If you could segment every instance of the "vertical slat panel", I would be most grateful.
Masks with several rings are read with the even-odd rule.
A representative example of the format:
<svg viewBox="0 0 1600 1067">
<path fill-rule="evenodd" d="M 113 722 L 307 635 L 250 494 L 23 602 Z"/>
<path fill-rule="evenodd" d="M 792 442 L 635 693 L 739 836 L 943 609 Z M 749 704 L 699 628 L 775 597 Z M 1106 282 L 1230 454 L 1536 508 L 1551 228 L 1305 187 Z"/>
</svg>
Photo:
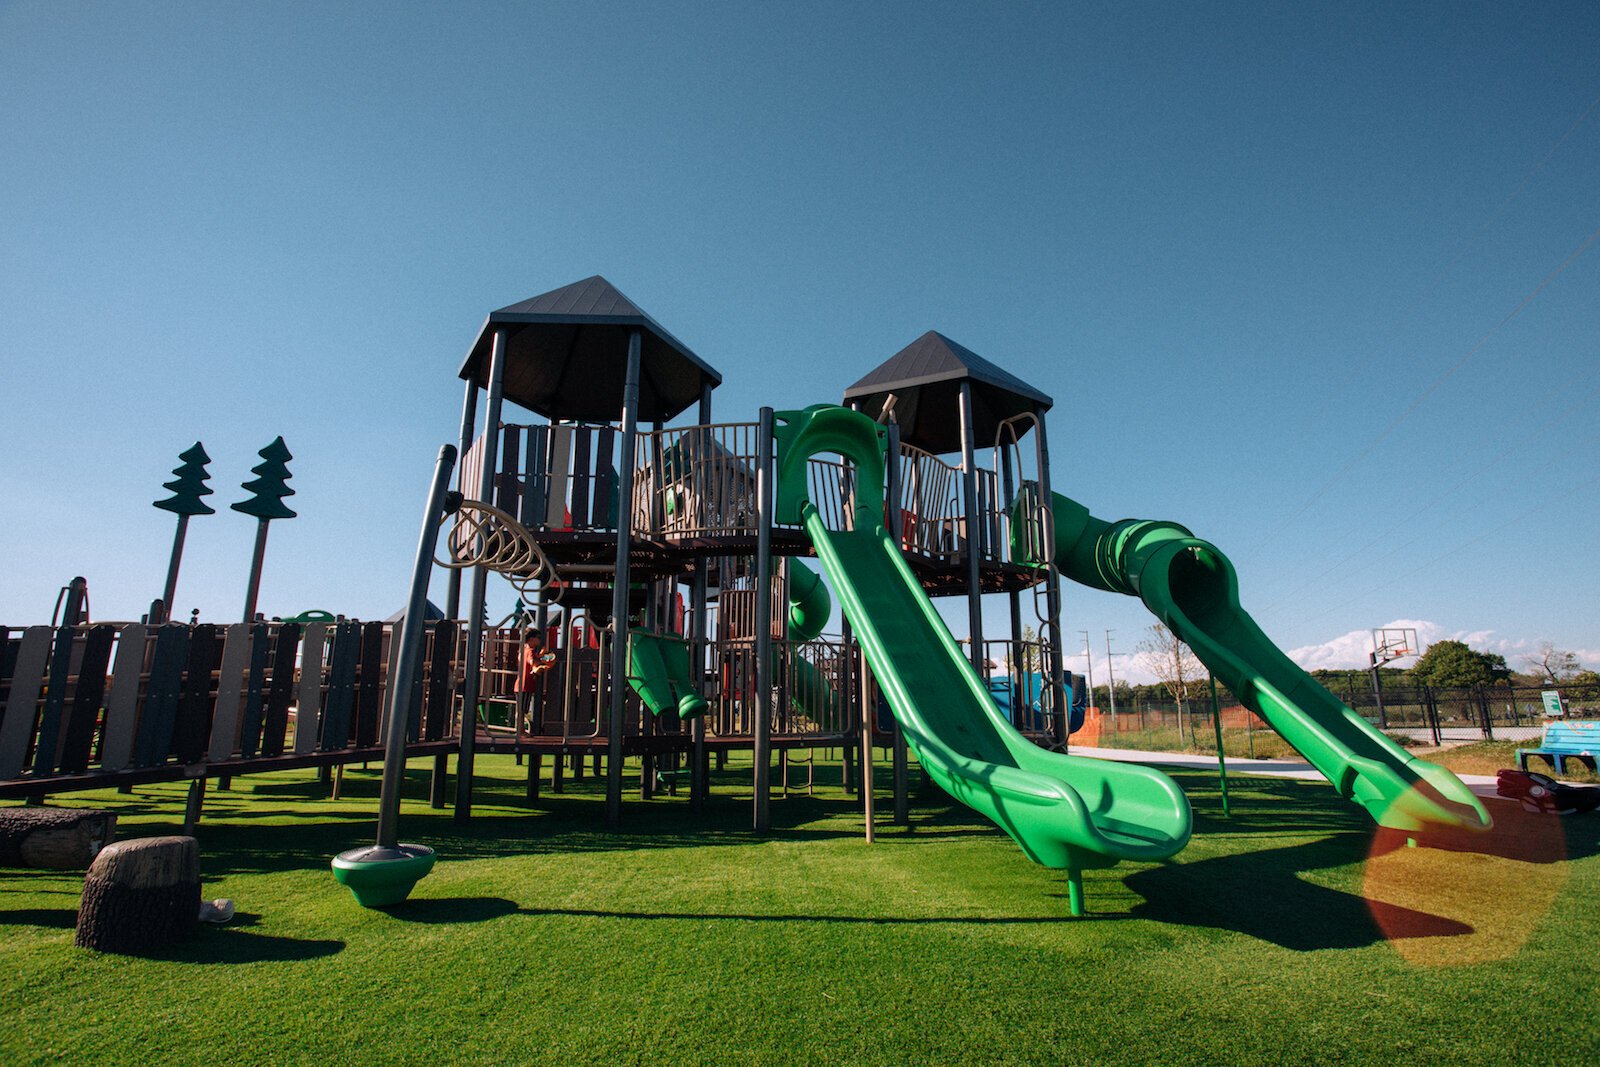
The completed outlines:
<svg viewBox="0 0 1600 1067">
<path fill-rule="evenodd" d="M 138 700 L 147 649 L 148 628 L 142 624 L 131 624 L 123 628 L 119 636 L 113 669 L 111 689 L 106 705 L 106 717 L 101 750 L 101 769 L 108 771 L 124 769 L 130 760 L 137 718 Z"/>
<path fill-rule="evenodd" d="M 423 698 L 427 667 L 426 657 L 429 650 L 430 630 L 424 627 L 420 635 L 421 647 L 417 668 L 414 672 L 412 689 L 408 705 L 408 715 L 406 736 L 408 743 L 414 743 L 420 739 L 421 725 L 423 714 Z M 391 686 L 398 675 L 397 670 L 391 669 L 388 677 Z M 393 643 L 398 645 L 399 628 L 395 628 Z"/>
<path fill-rule="evenodd" d="M 427 740 L 439 740 L 446 736 L 450 724 L 452 696 L 451 685 L 457 639 L 457 626 L 451 621 L 439 621 L 434 628 L 432 654 L 429 665 L 425 735 Z"/>
<path fill-rule="evenodd" d="M 360 627 L 360 665 L 357 688 L 355 742 L 357 747 L 369 747 L 375 745 L 378 737 L 382 698 L 381 675 L 383 660 L 382 647 L 384 624 L 380 622 L 367 622 Z"/>
<path fill-rule="evenodd" d="M 548 430 L 544 427 L 529 427 L 526 454 L 525 488 L 518 518 L 523 524 L 531 528 L 541 525 L 545 514 L 547 481 L 546 469 Z"/>
<path fill-rule="evenodd" d="M 218 627 L 210 623 L 194 627 L 191 635 L 185 682 L 172 742 L 172 751 L 179 762 L 188 765 L 201 762 L 205 754 L 213 712 L 212 673 L 216 666 L 218 654 Z"/>
<path fill-rule="evenodd" d="M 327 628 L 325 623 L 313 622 L 305 627 L 297 695 L 296 724 L 294 750 L 295 754 L 306 754 L 314 751 L 319 734 L 322 702 L 322 672 Z"/>
<path fill-rule="evenodd" d="M 12 631 L 10 627 L 0 627 L 0 718 L 3 718 L 4 709 L 9 691 L 9 684 L 15 669 L 18 651 L 20 646 L 20 635 L 17 640 L 12 640 Z"/>
<path fill-rule="evenodd" d="M 323 714 L 320 743 L 322 751 L 338 751 L 349 747 L 351 713 L 354 699 L 354 685 L 360 648 L 359 625 L 353 622 L 343 622 L 336 625 L 330 662 L 327 704 Z"/>
<path fill-rule="evenodd" d="M 189 639 L 188 628 L 178 623 L 159 627 L 152 660 L 150 681 L 140 716 L 135 745 L 135 765 L 143 767 L 156 766 L 166 761 L 171 748 Z"/>
<path fill-rule="evenodd" d="M 295 664 L 300 643 L 301 627 L 296 623 L 284 623 L 279 628 L 274 647 L 271 677 L 266 700 L 266 709 L 261 754 L 270 757 L 281 756 L 284 751 L 288 720 L 288 710 L 294 690 Z"/>
<path fill-rule="evenodd" d="M 545 520 L 545 525 L 552 529 L 566 528 L 566 505 L 572 437 L 572 427 L 558 425 L 550 427 L 549 474 Z"/>
<path fill-rule="evenodd" d="M 20 643 L 4 716 L 0 721 L 0 778 L 15 778 L 21 773 L 28 753 L 28 748 L 36 733 L 38 718 L 38 702 L 53 641 L 52 627 L 40 625 L 26 628 Z"/>
<path fill-rule="evenodd" d="M 208 758 L 212 761 L 221 761 L 230 758 L 236 749 L 245 675 L 251 659 L 252 624 L 240 622 L 227 627 L 213 720 L 209 737 Z"/>
<path fill-rule="evenodd" d="M 81 773 L 88 769 L 97 724 L 106 686 L 106 674 L 115 637 L 115 627 L 102 624 L 91 627 L 85 635 L 83 653 L 72 703 L 64 729 L 62 750 L 58 768 L 62 773 Z"/>
<path fill-rule="evenodd" d="M 519 513 L 520 467 L 519 458 L 521 447 L 522 428 L 517 426 L 505 426 L 502 432 L 502 455 L 496 478 L 495 505 L 510 514 L 515 515 Z"/>
<path fill-rule="evenodd" d="M 33 767 L 35 774 L 50 774 L 59 756 L 71 658 L 77 638 L 75 625 L 63 625 L 57 629 L 50 659 L 49 680 L 39 717 L 37 743 L 34 754 Z"/>
<path fill-rule="evenodd" d="M 601 529 L 616 529 L 618 507 L 616 500 L 618 473 L 613 461 L 617 431 L 610 427 L 603 427 L 599 432 L 594 464 L 596 473 L 595 477 L 591 518 L 592 526 Z"/>
<path fill-rule="evenodd" d="M 252 759 L 259 751 L 263 719 L 263 701 L 266 673 L 271 651 L 269 625 L 263 622 L 253 624 L 251 634 L 251 649 L 245 694 L 245 705 L 239 743 L 240 756 Z"/>
<path fill-rule="evenodd" d="M 574 432 L 573 476 L 571 496 L 571 524 L 574 529 L 586 529 L 589 524 L 589 494 L 593 479 L 590 473 L 591 448 L 594 431 L 592 427 L 577 427 Z"/>
</svg>

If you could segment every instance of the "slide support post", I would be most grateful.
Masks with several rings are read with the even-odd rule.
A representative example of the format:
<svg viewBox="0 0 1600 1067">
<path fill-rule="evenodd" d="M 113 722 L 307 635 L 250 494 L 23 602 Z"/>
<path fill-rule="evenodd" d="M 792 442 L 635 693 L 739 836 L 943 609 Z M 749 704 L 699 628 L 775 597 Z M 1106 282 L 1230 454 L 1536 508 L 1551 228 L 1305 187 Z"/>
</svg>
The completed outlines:
<svg viewBox="0 0 1600 1067">
<path fill-rule="evenodd" d="M 1075 917 L 1081 917 L 1085 914 L 1084 901 L 1084 892 L 1081 868 L 1071 867 L 1067 869 L 1069 897 L 1069 910 L 1071 915 Z"/>
<path fill-rule="evenodd" d="M 1222 809 L 1224 817 L 1231 817 L 1226 767 L 1220 718 L 1220 707 L 1215 677 L 1208 674 L 1217 752 Z"/>
</svg>

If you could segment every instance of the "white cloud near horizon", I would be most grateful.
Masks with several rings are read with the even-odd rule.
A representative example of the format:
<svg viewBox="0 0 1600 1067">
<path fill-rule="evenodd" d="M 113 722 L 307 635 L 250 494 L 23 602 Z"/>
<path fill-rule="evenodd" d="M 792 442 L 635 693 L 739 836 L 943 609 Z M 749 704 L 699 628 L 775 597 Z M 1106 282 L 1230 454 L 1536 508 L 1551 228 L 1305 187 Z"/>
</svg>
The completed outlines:
<svg viewBox="0 0 1600 1067">
<path fill-rule="evenodd" d="M 1527 657 L 1534 653 L 1539 641 L 1522 638 L 1508 638 L 1492 630 L 1450 630 L 1431 620 L 1397 619 L 1385 624 L 1383 628 L 1416 630 L 1421 651 L 1439 640 L 1460 640 L 1474 649 L 1501 654 L 1512 669 L 1524 671 L 1528 670 Z M 1321 643 L 1286 650 L 1285 654 L 1306 671 L 1320 670 L 1367 669 L 1372 648 L 1371 630 L 1351 630 Z M 1155 683 L 1158 679 L 1144 667 L 1139 654 L 1118 654 L 1115 666 L 1115 679 L 1138 685 Z M 1600 669 L 1600 649 L 1571 649 L 1584 668 Z M 1102 653 L 1094 658 L 1091 675 L 1098 686 L 1105 686 L 1107 679 L 1107 659 Z M 1085 655 L 1068 650 L 1064 660 L 1066 668 L 1074 674 L 1083 673 Z M 1403 668 L 1414 665 L 1416 656 L 1393 661 L 1389 666 Z"/>
<path fill-rule="evenodd" d="M 1538 642 L 1524 638 L 1514 639 L 1502 636 L 1493 630 L 1447 630 L 1439 624 L 1429 620 L 1398 619 L 1385 624 L 1384 628 L 1408 628 L 1416 630 L 1421 651 L 1440 640 L 1459 640 L 1476 650 L 1501 654 L 1513 670 L 1527 670 L 1527 657 L 1535 652 Z M 1371 631 L 1355 630 L 1315 645 L 1305 646 L 1285 651 L 1289 658 L 1306 670 L 1367 668 L 1372 647 Z M 1600 649 L 1573 649 L 1582 666 L 1591 667 L 1600 662 Z M 1389 665 L 1407 668 L 1415 662 L 1415 657 L 1407 657 Z"/>
</svg>

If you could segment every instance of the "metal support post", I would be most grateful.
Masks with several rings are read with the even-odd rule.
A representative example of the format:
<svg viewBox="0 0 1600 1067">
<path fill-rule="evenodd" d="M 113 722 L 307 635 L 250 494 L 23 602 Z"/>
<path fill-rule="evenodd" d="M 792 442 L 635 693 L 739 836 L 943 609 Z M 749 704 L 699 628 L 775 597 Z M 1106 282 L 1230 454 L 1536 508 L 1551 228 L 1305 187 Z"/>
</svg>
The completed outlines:
<svg viewBox="0 0 1600 1067">
<path fill-rule="evenodd" d="M 618 828 L 621 823 L 623 761 L 623 725 L 626 691 L 629 620 L 628 612 L 638 409 L 640 401 L 642 338 L 640 330 L 630 332 L 622 414 L 621 455 L 618 490 L 617 557 L 613 575 L 612 634 L 607 730 L 606 822 L 609 828 Z"/>
<path fill-rule="evenodd" d="M 981 518 L 978 513 L 977 473 L 975 463 L 973 398 L 970 380 L 961 381 L 959 397 L 960 435 L 963 469 L 963 490 L 965 533 L 965 549 L 969 614 L 970 660 L 981 677 L 985 676 L 983 639 L 980 541 Z"/>
<path fill-rule="evenodd" d="M 151 625 L 165 623 L 171 619 L 174 606 L 176 585 L 185 541 L 189 515 L 181 513 L 178 516 L 173 546 L 162 601 L 161 618 L 156 618 L 153 613 L 149 621 Z"/>
<path fill-rule="evenodd" d="M 1216 742 L 1222 810 L 1225 818 L 1231 815 L 1220 712 L 1220 705 L 1215 678 L 1208 673 L 1208 677 Z"/>
<path fill-rule="evenodd" d="M 772 408 L 763 406 L 760 410 L 757 449 L 757 472 L 758 524 L 755 620 L 755 699 L 753 754 L 753 830 L 764 834 L 770 827 L 769 799 L 771 744 L 772 641 L 771 628 L 773 585 L 771 546 L 775 492 L 774 477 L 774 413 Z"/>
<path fill-rule="evenodd" d="M 467 626 L 467 634 L 455 801 L 454 820 L 459 823 L 467 822 L 471 815 L 478 701 L 481 693 L 488 570 L 485 566 L 473 567 Z M 477 500 L 491 500 L 498 454 L 506 352 L 506 332 L 502 327 L 493 333 L 490 360 L 484 448 L 476 494 Z"/>
<path fill-rule="evenodd" d="M 702 555 L 697 560 L 691 587 L 691 609 L 693 616 L 690 654 L 694 691 L 703 698 L 709 699 L 705 683 L 705 668 L 708 637 L 708 557 Z M 690 784 L 691 809 L 700 810 L 709 797 L 705 742 L 706 715 L 698 715 L 691 721 L 692 741 Z M 710 425 L 712 387 L 707 383 L 702 388 L 696 424 L 703 428 Z M 701 429 L 700 434 L 702 457 L 710 453 L 712 438 L 709 430 Z"/>
<path fill-rule="evenodd" d="M 871 689 L 870 673 L 863 654 L 862 668 L 859 673 L 862 711 L 860 735 L 860 777 L 864 822 L 865 840 L 869 845 L 875 842 L 875 817 L 873 769 L 872 733 L 875 716 L 875 703 Z"/>
<path fill-rule="evenodd" d="M 1377 651 L 1369 654 L 1371 675 L 1380 729 L 1387 729 L 1388 725 L 1385 706 L 1383 701 L 1381 677 L 1381 665 Z"/>
<path fill-rule="evenodd" d="M 458 458 L 466 457 L 472 445 L 475 431 L 476 408 L 479 389 L 474 378 L 466 383 L 459 437 Z M 448 577 L 445 617 L 452 620 L 459 619 L 462 570 L 451 567 Z M 464 495 L 472 488 L 458 482 L 458 488 Z M 466 473 L 464 467 L 460 474 L 464 478 Z"/>
<path fill-rule="evenodd" d="M 1070 721 L 1067 706 L 1069 696 L 1065 687 L 1065 673 L 1063 664 L 1064 648 L 1061 626 L 1062 605 L 1059 568 L 1053 564 L 1046 572 L 1048 650 L 1051 697 L 1050 705 L 1054 712 L 1058 742 L 1064 750 L 1069 744 Z M 1035 410 L 1036 422 L 1037 466 L 1041 507 L 1049 514 L 1053 504 L 1048 440 L 1045 421 L 1046 409 L 1039 408 Z M 1053 522 L 1046 527 L 1046 536 L 1053 536 Z M 1050 549 L 1053 560 L 1055 550 L 1052 544 Z"/>
<path fill-rule="evenodd" d="M 242 621 L 248 623 L 254 621 L 270 520 L 260 517 L 255 540 L 247 590 L 247 594 Z M 171 609 L 170 602 L 164 610 L 169 617 Z"/>
<path fill-rule="evenodd" d="M 426 625 L 426 600 L 440 524 L 445 512 L 449 479 L 456 460 L 456 449 L 448 444 L 441 447 L 423 518 L 407 605 L 398 636 L 399 647 L 394 678 L 390 680 L 386 710 L 384 763 L 380 789 L 377 844 L 384 849 L 397 846 L 401 786 L 406 766 L 406 734 L 417 693 Z"/>
<path fill-rule="evenodd" d="M 886 508 L 888 530 L 892 542 L 897 545 L 903 544 L 903 510 L 900 504 L 901 493 L 900 432 L 898 423 L 891 421 L 887 427 Z M 893 823 L 900 826 L 909 825 L 909 773 L 907 744 L 898 717 L 893 717 L 892 759 L 893 773 Z"/>
</svg>

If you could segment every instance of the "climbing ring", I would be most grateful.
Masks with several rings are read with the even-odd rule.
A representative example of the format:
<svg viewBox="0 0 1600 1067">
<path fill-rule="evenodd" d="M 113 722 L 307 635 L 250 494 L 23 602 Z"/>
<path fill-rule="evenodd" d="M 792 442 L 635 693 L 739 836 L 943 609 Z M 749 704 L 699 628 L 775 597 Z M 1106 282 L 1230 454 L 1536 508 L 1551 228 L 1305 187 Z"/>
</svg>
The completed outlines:
<svg viewBox="0 0 1600 1067">
<path fill-rule="evenodd" d="M 455 516 L 455 524 L 445 539 L 449 549 L 449 559 L 435 559 L 442 568 L 461 569 L 482 566 L 501 574 L 524 596 L 535 586 L 559 591 L 564 588 L 555 567 L 534 539 L 531 531 L 512 515 L 483 501 L 463 500 Z"/>
</svg>

